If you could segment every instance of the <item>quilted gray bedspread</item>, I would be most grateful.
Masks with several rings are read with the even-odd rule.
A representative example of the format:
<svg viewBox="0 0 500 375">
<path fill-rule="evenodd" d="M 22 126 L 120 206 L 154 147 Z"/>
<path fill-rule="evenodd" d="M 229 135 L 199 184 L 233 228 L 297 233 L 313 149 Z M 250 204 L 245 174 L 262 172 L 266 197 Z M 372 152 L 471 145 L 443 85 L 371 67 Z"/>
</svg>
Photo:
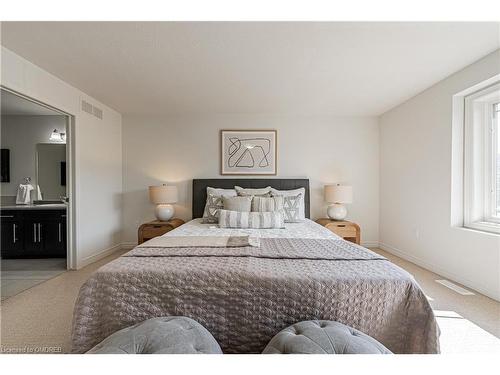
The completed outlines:
<svg viewBox="0 0 500 375">
<path fill-rule="evenodd" d="M 439 353 L 439 330 L 431 308 L 422 291 L 411 275 L 375 253 L 346 241 L 337 239 L 262 238 L 260 247 L 218 248 L 161 248 L 139 247 L 102 267 L 82 286 L 74 311 L 72 339 L 74 353 L 84 353 L 115 331 L 150 318 L 170 315 L 190 317 L 199 322 L 212 333 L 225 353 L 260 353 L 273 336 L 288 325 L 305 320 L 334 320 L 353 327 L 373 337 L 395 353 Z"/>
</svg>

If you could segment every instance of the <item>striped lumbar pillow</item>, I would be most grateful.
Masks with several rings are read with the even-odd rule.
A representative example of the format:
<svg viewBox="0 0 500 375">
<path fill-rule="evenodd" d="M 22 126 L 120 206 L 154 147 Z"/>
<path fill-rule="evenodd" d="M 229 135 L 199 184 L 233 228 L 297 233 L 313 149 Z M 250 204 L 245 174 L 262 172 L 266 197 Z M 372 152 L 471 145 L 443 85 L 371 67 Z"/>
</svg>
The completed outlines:
<svg viewBox="0 0 500 375">
<path fill-rule="evenodd" d="M 284 228 L 284 216 L 282 211 L 264 212 L 246 212 L 232 211 L 221 209 L 219 212 L 219 226 L 222 228 L 250 228 L 254 229 L 277 228 Z"/>
<path fill-rule="evenodd" d="M 276 211 L 283 210 L 284 206 L 284 196 L 268 197 L 255 196 L 252 201 L 251 211 L 256 212 L 263 212 Z"/>
</svg>

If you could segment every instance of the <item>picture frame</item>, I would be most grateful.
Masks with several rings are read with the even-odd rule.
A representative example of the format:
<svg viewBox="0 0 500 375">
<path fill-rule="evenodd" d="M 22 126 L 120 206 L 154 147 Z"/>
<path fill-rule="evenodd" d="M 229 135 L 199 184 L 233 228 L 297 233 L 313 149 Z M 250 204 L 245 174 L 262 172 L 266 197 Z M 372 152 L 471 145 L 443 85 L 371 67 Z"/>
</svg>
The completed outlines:
<svg viewBox="0 0 500 375">
<path fill-rule="evenodd" d="M 239 130 L 224 129 L 220 131 L 220 175 L 277 175 L 277 130 L 271 129 Z"/>
</svg>

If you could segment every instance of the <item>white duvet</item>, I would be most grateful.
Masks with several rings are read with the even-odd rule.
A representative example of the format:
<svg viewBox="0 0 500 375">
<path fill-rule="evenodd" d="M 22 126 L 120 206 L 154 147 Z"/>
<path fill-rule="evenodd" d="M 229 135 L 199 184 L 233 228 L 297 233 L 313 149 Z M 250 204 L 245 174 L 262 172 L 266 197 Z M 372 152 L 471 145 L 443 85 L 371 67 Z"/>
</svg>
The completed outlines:
<svg viewBox="0 0 500 375">
<path fill-rule="evenodd" d="M 164 236 L 233 236 L 248 235 L 253 237 L 266 238 L 304 238 L 308 239 L 313 238 L 341 238 L 324 227 L 306 218 L 304 222 L 298 223 L 285 223 L 285 229 L 245 229 L 219 228 L 217 224 L 205 224 L 201 223 L 201 217 L 190 221 L 183 225 L 165 234 Z"/>
</svg>

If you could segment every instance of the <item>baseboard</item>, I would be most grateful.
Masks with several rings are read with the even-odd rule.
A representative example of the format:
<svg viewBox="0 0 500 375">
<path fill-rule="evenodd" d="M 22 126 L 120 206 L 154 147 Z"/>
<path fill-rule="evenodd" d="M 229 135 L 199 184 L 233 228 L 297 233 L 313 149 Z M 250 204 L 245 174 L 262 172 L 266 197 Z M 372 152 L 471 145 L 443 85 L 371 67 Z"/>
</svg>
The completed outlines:
<svg viewBox="0 0 500 375">
<path fill-rule="evenodd" d="M 377 241 L 362 241 L 361 244 L 361 246 L 368 248 L 375 248 L 379 247 L 379 242 Z"/>
<path fill-rule="evenodd" d="M 460 275 L 457 275 L 431 263 L 429 263 L 422 259 L 414 256 L 398 249 L 391 245 L 381 242 L 379 244 L 379 248 L 390 253 L 415 264 L 441 276 L 463 285 L 495 300 L 500 302 L 500 296 L 486 286 L 477 283 L 477 282 L 467 279 Z"/>
<path fill-rule="evenodd" d="M 97 253 L 77 261 L 77 269 L 80 269 L 101 259 L 117 251 L 122 249 L 122 244 L 118 244 L 103 250 Z"/>
<path fill-rule="evenodd" d="M 124 250 L 130 250 L 137 246 L 138 245 L 137 242 L 126 242 L 121 244 L 121 249 Z"/>
</svg>

